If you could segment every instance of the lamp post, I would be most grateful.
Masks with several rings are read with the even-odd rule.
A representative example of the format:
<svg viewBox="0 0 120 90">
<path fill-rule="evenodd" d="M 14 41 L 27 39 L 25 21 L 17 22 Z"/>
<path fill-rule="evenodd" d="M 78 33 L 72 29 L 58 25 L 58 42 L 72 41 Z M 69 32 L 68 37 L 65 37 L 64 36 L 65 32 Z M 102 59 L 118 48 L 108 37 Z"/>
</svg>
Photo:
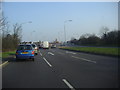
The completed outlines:
<svg viewBox="0 0 120 90">
<path fill-rule="evenodd" d="M 19 25 L 23 26 L 21 25 L 28 23 L 32 23 L 32 21 L 27 21 L 29 22 L 24 22 Z"/>
<path fill-rule="evenodd" d="M 65 25 L 67 22 L 71 22 L 73 20 L 68 20 L 64 21 L 64 31 L 65 43 L 66 41 L 66 29 Z"/>
<path fill-rule="evenodd" d="M 32 23 L 32 21 L 27 21 L 29 22 L 24 22 L 20 24 L 21 28 L 23 24 Z"/>
</svg>

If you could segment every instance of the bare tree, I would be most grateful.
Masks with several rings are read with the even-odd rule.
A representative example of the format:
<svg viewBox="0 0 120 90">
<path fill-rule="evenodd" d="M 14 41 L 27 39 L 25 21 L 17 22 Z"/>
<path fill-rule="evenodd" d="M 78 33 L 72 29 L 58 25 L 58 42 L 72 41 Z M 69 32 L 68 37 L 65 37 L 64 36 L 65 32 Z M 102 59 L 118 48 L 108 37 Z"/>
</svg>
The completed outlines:
<svg viewBox="0 0 120 90">
<path fill-rule="evenodd" d="M 6 34 L 7 36 L 8 30 L 8 26 L 9 28 L 8 22 L 6 17 L 4 17 L 4 15 L 2 11 L 0 11 L 0 35 L 1 37 L 5 37 Z"/>
<path fill-rule="evenodd" d="M 21 39 L 21 36 L 22 28 L 21 24 L 16 23 L 16 24 L 13 25 L 13 42 L 15 47 L 18 47 L 16 46 L 20 43 Z"/>
<path fill-rule="evenodd" d="M 13 34 L 10 34 L 9 28 L 9 24 L 6 17 L 4 17 L 4 13 L 2 9 L 2 3 L 0 0 L 0 43 L 2 43 L 2 46 L 1 44 L 3 52 L 4 50 L 7 51 L 16 49 L 18 43 L 20 42 L 21 38 L 21 34 L 22 28 L 21 24 L 16 23 L 16 24 L 13 25 Z M 0 48 L 1 50 L 1 46 Z"/>
<path fill-rule="evenodd" d="M 2 46 L 4 46 L 2 41 L 6 42 L 5 39 L 5 34 L 7 37 L 8 31 L 8 27 L 7 29 L 8 23 L 5 17 L 4 16 L 2 8 L 2 1 L 0 1 L 0 50 L 2 50 Z M 5 43 L 5 45 L 6 45 L 6 44 Z"/>
<path fill-rule="evenodd" d="M 21 37 L 21 33 L 22 29 L 21 25 L 20 25 L 17 23 L 13 25 L 13 34 L 11 34 L 8 32 L 5 33 L 7 34 L 3 37 L 2 38 L 2 45 L 3 47 L 2 46 L 3 51 L 7 51 L 14 50 L 16 49 L 18 44 L 20 43 Z M 8 30 L 4 29 L 7 31 L 10 31 Z"/>
</svg>

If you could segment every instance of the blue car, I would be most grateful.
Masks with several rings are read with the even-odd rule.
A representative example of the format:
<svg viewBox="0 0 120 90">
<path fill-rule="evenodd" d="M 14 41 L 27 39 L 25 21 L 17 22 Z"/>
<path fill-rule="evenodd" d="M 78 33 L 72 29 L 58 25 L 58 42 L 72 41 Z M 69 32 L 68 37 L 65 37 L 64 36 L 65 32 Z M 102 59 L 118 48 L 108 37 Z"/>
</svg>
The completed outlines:
<svg viewBox="0 0 120 90">
<path fill-rule="evenodd" d="M 19 45 L 16 51 L 16 60 L 21 59 L 32 59 L 34 62 L 34 58 L 35 54 L 34 49 L 31 44 L 22 44 L 20 45 Z"/>
</svg>

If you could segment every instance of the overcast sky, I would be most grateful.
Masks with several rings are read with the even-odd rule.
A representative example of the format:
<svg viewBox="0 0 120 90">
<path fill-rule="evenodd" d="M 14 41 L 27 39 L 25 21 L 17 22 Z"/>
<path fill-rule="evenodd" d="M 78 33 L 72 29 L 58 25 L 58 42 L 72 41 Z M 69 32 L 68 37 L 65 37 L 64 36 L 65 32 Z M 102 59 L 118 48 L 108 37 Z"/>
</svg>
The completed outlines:
<svg viewBox="0 0 120 90">
<path fill-rule="evenodd" d="M 103 26 L 107 26 L 110 30 L 110 31 L 118 28 L 118 3 L 116 2 L 4 2 L 3 4 L 3 8 L 4 14 L 8 21 L 11 26 L 16 23 L 20 23 L 18 24 L 25 23 L 23 24 L 22 25 L 22 32 L 23 38 L 22 36 L 22 41 L 36 41 L 40 40 L 42 41 L 46 41 L 46 40 L 51 42 L 57 38 L 59 41 L 63 41 L 65 40 L 64 33 L 64 25 L 65 23 L 65 27 L 67 40 L 69 40 L 73 37 L 77 38 L 78 39 L 81 35 L 86 34 L 86 33 L 99 35 L 100 33 L 100 28 Z M 72 22 L 67 21 L 69 22 L 63 23 L 67 20 L 72 20 Z M 30 21 L 32 21 L 32 23 L 26 23 Z"/>
</svg>

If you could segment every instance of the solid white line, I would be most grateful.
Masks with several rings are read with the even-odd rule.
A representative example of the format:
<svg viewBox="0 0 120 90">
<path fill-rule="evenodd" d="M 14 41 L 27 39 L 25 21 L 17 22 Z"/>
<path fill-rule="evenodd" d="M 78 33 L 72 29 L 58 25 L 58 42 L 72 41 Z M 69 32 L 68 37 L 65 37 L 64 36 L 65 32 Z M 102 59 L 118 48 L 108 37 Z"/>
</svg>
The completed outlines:
<svg viewBox="0 0 120 90">
<path fill-rule="evenodd" d="M 66 53 L 76 54 L 77 53 L 66 51 Z"/>
<path fill-rule="evenodd" d="M 70 88 L 72 89 L 70 90 L 75 90 L 71 84 L 70 86 L 70 84 L 66 79 L 62 79 L 65 84 Z"/>
<path fill-rule="evenodd" d="M 0 67 L 8 63 L 8 61 L 6 61 L 2 64 L 0 64 Z"/>
<path fill-rule="evenodd" d="M 78 59 L 79 59 L 90 62 L 95 63 L 97 62 L 95 61 L 89 60 L 87 59 L 74 56 L 71 57 Z"/>
<path fill-rule="evenodd" d="M 53 53 L 49 52 L 47 53 L 53 55 L 55 55 Z"/>
<path fill-rule="evenodd" d="M 52 66 L 43 56 L 43 58 L 50 67 L 52 67 Z"/>
</svg>

